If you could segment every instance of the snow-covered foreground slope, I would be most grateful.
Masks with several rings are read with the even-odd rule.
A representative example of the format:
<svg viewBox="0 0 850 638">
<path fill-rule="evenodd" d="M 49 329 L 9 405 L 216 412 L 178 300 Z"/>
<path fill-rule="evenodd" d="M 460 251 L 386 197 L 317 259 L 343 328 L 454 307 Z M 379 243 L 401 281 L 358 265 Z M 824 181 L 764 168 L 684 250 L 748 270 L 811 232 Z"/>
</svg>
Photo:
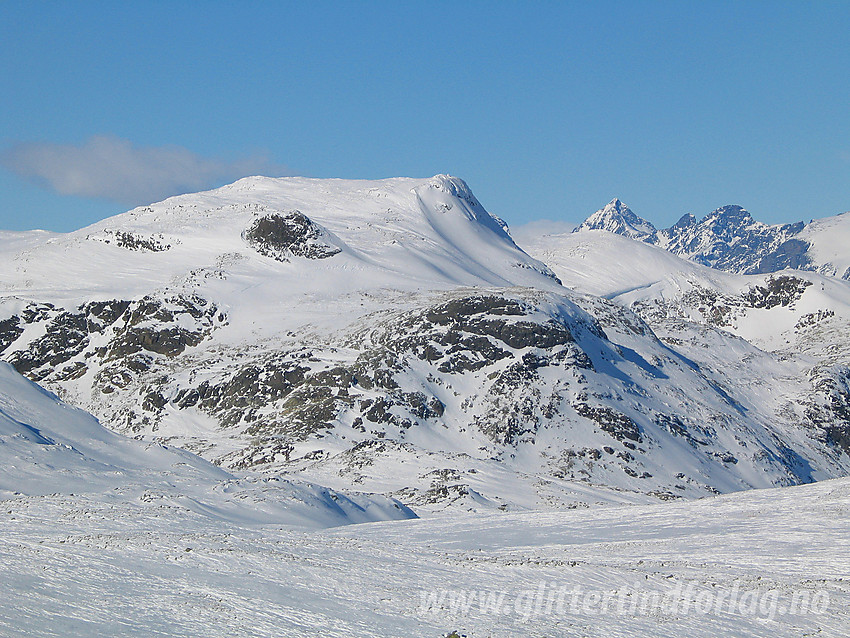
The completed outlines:
<svg viewBox="0 0 850 638">
<path fill-rule="evenodd" d="M 0 548 L 0 634 L 7 636 L 249 636 L 348 638 L 353 636 L 438 637 L 454 630 L 471 638 L 527 636 L 633 637 L 800 636 L 845 637 L 850 629 L 850 480 L 839 479 L 806 486 L 747 492 L 693 501 L 566 512 L 537 512 L 458 515 L 307 531 L 209 518 L 184 508 L 141 506 L 91 497 L 17 497 L 3 502 L 3 531 Z"/>
<path fill-rule="evenodd" d="M 68 499 L 81 493 L 129 510 L 164 507 L 194 511 L 218 519 L 261 521 L 283 525 L 321 526 L 409 517 L 412 513 L 398 504 L 379 496 L 346 495 L 312 485 L 237 477 L 186 451 L 127 438 L 106 430 L 91 415 L 69 406 L 22 377 L 4 362 L 0 363 L 0 499 L 51 494 Z"/>
<path fill-rule="evenodd" d="M 767 358 L 746 342 L 724 340 L 711 331 L 692 342 L 660 342 L 648 324 L 617 303 L 564 288 L 545 264 L 524 253 L 457 177 L 432 178 L 365 181 L 248 178 L 214 191 L 182 196 L 123 214 L 68 235 L 16 234 L 0 239 L 0 352 L 20 371 L 120 431 L 191 450 L 231 470 L 255 469 L 330 486 L 385 493 L 419 509 L 577 507 L 610 502 L 641 502 L 806 482 L 848 474 L 850 441 L 839 418 L 841 390 L 799 381 L 804 369 Z M 633 273 L 618 274 L 607 264 L 567 272 L 566 284 L 603 281 L 633 289 Z M 768 303 L 786 291 L 768 289 L 750 304 Z M 708 343 L 715 361 L 693 354 Z M 846 377 L 831 373 L 817 378 L 838 383 Z"/>
</svg>

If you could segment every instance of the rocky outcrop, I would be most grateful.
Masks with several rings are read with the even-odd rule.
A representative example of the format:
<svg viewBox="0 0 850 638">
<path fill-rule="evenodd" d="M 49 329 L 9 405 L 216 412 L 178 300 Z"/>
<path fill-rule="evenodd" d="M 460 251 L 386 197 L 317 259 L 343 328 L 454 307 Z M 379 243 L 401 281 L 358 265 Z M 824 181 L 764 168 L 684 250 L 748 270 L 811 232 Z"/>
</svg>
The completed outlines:
<svg viewBox="0 0 850 638">
<path fill-rule="evenodd" d="M 156 234 L 144 235 L 123 230 L 117 229 L 107 229 L 99 233 L 87 236 L 89 240 L 99 241 L 106 244 L 113 244 L 119 247 L 127 250 L 149 252 L 164 252 L 172 248 L 172 244 L 166 241 L 162 234 Z"/>
<path fill-rule="evenodd" d="M 373 480 L 400 457 L 422 468 L 422 478 L 392 493 L 409 503 L 502 503 L 475 490 L 467 456 L 446 452 L 455 445 L 474 453 L 475 463 L 509 463 L 521 456 L 544 481 L 573 480 L 624 486 L 665 498 L 710 493 L 730 484 L 746 485 L 747 467 L 757 466 L 781 484 L 808 481 L 811 470 L 787 453 L 794 445 L 780 440 L 691 362 L 677 359 L 636 314 L 600 298 L 567 297 L 533 291 L 472 291 L 429 294 L 402 310 L 384 309 L 357 322 L 331 342 L 280 342 L 240 349 L 214 346 L 214 336 L 228 321 L 216 305 L 197 296 L 164 294 L 140 299 L 91 302 L 75 309 L 28 306 L 28 312 L 4 320 L 4 334 L 20 335 L 23 328 L 39 326 L 40 336 L 2 353 L 21 370 L 59 392 L 71 394 L 106 422 L 130 434 L 179 443 L 229 467 L 296 472 L 333 472 L 353 483 Z M 846 451 L 846 428 L 832 417 L 844 409 L 842 387 L 823 380 L 823 400 L 812 404 L 808 421 L 814 439 L 827 450 Z M 788 303 L 799 288 L 798 282 L 782 280 L 753 293 L 756 303 Z M 186 436 L 180 423 L 206 423 L 216 435 Z M 685 444 L 672 474 L 665 451 Z M 449 473 L 429 475 L 432 462 Z M 731 448 L 726 433 L 733 431 L 738 441 Z"/>
<path fill-rule="evenodd" d="M 259 217 L 243 232 L 243 239 L 253 248 L 262 255 L 285 262 L 292 257 L 300 257 L 310 259 L 324 259 L 339 253 L 341 249 L 329 241 L 327 232 L 299 211 L 295 210 L 285 214 L 273 213 Z"/>
</svg>

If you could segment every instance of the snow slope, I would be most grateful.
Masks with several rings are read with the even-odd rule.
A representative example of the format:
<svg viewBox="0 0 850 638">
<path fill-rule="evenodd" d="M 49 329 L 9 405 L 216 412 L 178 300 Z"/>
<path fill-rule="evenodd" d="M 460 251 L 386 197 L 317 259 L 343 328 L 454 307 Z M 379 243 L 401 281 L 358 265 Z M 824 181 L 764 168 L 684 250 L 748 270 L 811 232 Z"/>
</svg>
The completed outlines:
<svg viewBox="0 0 850 638">
<path fill-rule="evenodd" d="M 737 275 L 694 263 L 654 246 L 605 231 L 550 234 L 527 238 L 523 245 L 530 253 L 549 265 L 570 289 L 616 301 L 637 311 L 650 322 L 663 318 L 677 318 L 721 327 L 765 350 L 792 350 L 807 340 L 826 348 L 830 342 L 808 329 L 816 324 L 824 329 L 831 323 L 837 331 L 850 324 L 850 286 L 844 281 L 808 271 L 786 271 L 757 275 Z M 790 291 L 787 297 L 758 293 L 783 276 L 793 278 L 802 289 L 799 293 Z"/>
<path fill-rule="evenodd" d="M 754 491 L 693 501 L 563 512 L 490 513 L 348 526 L 331 530 L 296 530 L 209 518 L 185 509 L 141 507 L 83 497 L 17 497 L 3 502 L 4 530 L 0 550 L 0 634 L 7 636 L 215 636 L 334 637 L 369 636 L 438 638 L 454 630 L 471 638 L 520 636 L 659 637 L 769 636 L 841 638 L 850 630 L 850 481 L 841 479 L 806 486 Z"/>
<path fill-rule="evenodd" d="M 850 213 L 845 213 L 838 215 L 815 220 L 806 225 L 796 238 L 808 244 L 807 254 L 812 264 L 818 271 L 828 275 L 839 277 L 846 280 L 850 279 L 850 254 L 847 248 L 850 243 Z"/>
<path fill-rule="evenodd" d="M 64 236 L 39 232 L 0 235 L 0 293 L 8 296 L 23 295 L 52 303 L 70 305 L 95 300 L 138 297 L 157 289 L 186 287 L 226 271 L 228 279 L 217 292 L 237 297 L 252 310 L 269 305 L 269 298 L 285 297 L 286 305 L 272 304 L 280 320 L 288 317 L 279 312 L 297 299 L 300 307 L 321 306 L 319 299 L 331 297 L 341 302 L 360 291 L 388 288 L 403 290 L 443 289 L 461 285 L 545 285 L 552 277 L 545 267 L 517 248 L 500 222 L 488 214 L 461 179 L 439 175 L 429 180 L 399 179 L 368 181 L 249 177 L 213 191 L 175 197 L 107 219 Z M 341 252 L 323 260 L 283 254 L 279 260 L 251 250 L 242 236 L 253 220 L 270 215 L 286 215 L 297 210 L 318 226 L 325 241 Z M 360 298 L 348 308 L 355 311 Z"/>
<path fill-rule="evenodd" d="M 106 430 L 91 415 L 67 405 L 18 374 L 6 362 L 0 362 L 0 460 L 3 470 L 0 480 L 0 498 L 13 499 L 25 495 L 63 495 L 67 498 L 82 494 L 124 507 L 143 508 L 146 503 L 195 511 L 215 518 L 260 521 L 282 525 L 325 526 L 412 516 L 410 511 L 382 497 L 348 496 L 312 485 L 252 479 L 241 479 L 186 451 L 127 438 Z"/>
<path fill-rule="evenodd" d="M 663 342 L 698 365 L 703 372 L 743 406 L 751 419 L 758 413 L 772 413 L 775 420 L 810 424 L 803 427 L 822 428 L 825 439 L 842 448 L 850 427 L 850 288 L 847 281 L 807 271 L 785 271 L 762 275 L 741 276 L 704 267 L 647 244 L 602 231 L 544 235 L 525 245 L 530 253 L 549 263 L 567 285 L 577 290 L 603 296 L 634 310 L 646 321 Z"/>
</svg>

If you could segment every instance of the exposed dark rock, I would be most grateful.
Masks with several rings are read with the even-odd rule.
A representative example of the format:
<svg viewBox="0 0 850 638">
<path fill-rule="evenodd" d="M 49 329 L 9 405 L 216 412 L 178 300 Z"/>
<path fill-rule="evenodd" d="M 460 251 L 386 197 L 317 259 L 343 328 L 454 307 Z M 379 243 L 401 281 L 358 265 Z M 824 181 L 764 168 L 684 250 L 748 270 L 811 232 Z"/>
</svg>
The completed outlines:
<svg viewBox="0 0 850 638">
<path fill-rule="evenodd" d="M 21 318 L 24 323 L 28 324 L 47 320 L 56 308 L 52 304 L 46 303 L 37 303 L 33 302 L 28 304 L 21 313 Z"/>
<path fill-rule="evenodd" d="M 82 352 L 88 344 L 88 334 L 86 312 L 62 312 L 47 324 L 46 334 L 30 343 L 27 349 L 13 353 L 8 359 L 18 372 L 36 381 L 42 380 L 59 366 Z"/>
<path fill-rule="evenodd" d="M 33 380 L 50 385 L 81 379 L 93 369 L 98 369 L 91 379 L 94 401 L 99 397 L 111 397 L 118 393 L 135 391 L 155 367 L 154 358 L 158 356 L 173 358 L 190 346 L 199 344 L 218 325 L 227 319 L 213 305 L 198 297 L 177 295 L 166 299 L 147 297 L 139 301 L 118 300 L 89 302 L 74 310 L 61 310 L 45 304 L 29 304 L 22 313 L 17 328 L 21 329 L 26 321 L 43 324 L 43 334 L 15 351 L 5 353 L 7 359 L 21 373 Z M 140 392 L 140 410 L 123 410 L 117 405 L 105 415 L 110 423 L 137 431 L 158 421 L 163 402 L 155 397 L 156 387 Z M 12 321 L 8 327 L 14 334 L 15 326 Z"/>
<path fill-rule="evenodd" d="M 824 310 L 819 310 L 813 313 L 807 313 L 801 316 L 794 327 L 798 330 L 813 326 L 825 320 L 835 316 L 835 311 L 828 309 Z"/>
<path fill-rule="evenodd" d="M 54 379 L 57 381 L 69 381 L 78 379 L 85 375 L 88 370 L 87 365 L 81 361 L 77 361 L 57 371 L 54 375 Z"/>
<path fill-rule="evenodd" d="M 114 244 L 125 249 L 130 250 L 150 252 L 163 252 L 169 250 L 172 246 L 168 243 L 164 241 L 164 237 L 160 234 L 146 236 L 122 230 L 105 230 L 102 235 L 90 236 L 90 238 L 108 244 Z"/>
<path fill-rule="evenodd" d="M 25 331 L 21 325 L 21 319 L 17 316 L 13 316 L 11 317 L 0 321 L 0 352 L 2 352 L 18 338 Z"/>
<path fill-rule="evenodd" d="M 153 364 L 151 356 L 140 353 L 117 362 L 106 365 L 99 370 L 95 376 L 93 386 L 102 394 L 108 395 L 120 390 L 124 390 L 129 388 L 138 381 L 139 377 L 150 370 Z M 133 425 L 129 414 L 122 414 L 121 422 L 127 425 Z"/>
<path fill-rule="evenodd" d="M 782 275 L 768 278 L 765 286 L 756 286 L 746 293 L 743 297 L 751 307 L 768 309 L 778 306 L 788 306 L 798 300 L 812 282 L 788 275 Z"/>
<path fill-rule="evenodd" d="M 756 268 L 750 271 L 754 274 L 759 274 L 779 271 L 787 268 L 794 269 L 805 269 L 811 266 L 812 262 L 807 252 L 811 246 L 806 242 L 798 239 L 789 239 L 781 244 L 775 251 L 763 257 Z"/>
<path fill-rule="evenodd" d="M 821 431 L 821 439 L 850 455 L 850 368 L 843 366 L 828 366 L 813 370 L 813 388 L 821 395 L 822 401 L 812 401 L 806 412 L 806 418 L 817 428 Z"/>
<path fill-rule="evenodd" d="M 342 251 L 339 247 L 333 245 L 324 239 L 324 233 L 315 223 L 299 211 L 295 210 L 284 215 L 276 213 L 257 218 L 243 233 L 243 239 L 259 253 L 285 263 L 292 256 L 313 259 L 321 259 L 330 257 Z"/>
<path fill-rule="evenodd" d="M 195 387 L 181 389 L 171 401 L 177 407 L 181 409 L 196 407 L 216 417 L 223 427 L 232 427 L 240 423 L 252 421 L 251 415 L 262 407 L 279 401 L 290 394 L 296 387 L 304 382 L 309 368 L 305 367 L 297 361 L 276 359 L 272 358 L 262 366 L 255 361 L 236 370 L 232 376 L 219 383 L 212 384 L 208 381 L 203 381 Z M 257 431 L 261 428 L 261 424 L 254 424 L 253 430 Z"/>
<path fill-rule="evenodd" d="M 724 452 L 713 452 L 713 456 L 714 456 L 724 463 L 733 464 L 738 464 L 738 459 L 730 452 L 726 451 Z"/>
<path fill-rule="evenodd" d="M 282 437 L 295 442 L 346 421 L 362 432 L 374 431 L 376 436 L 385 435 L 388 426 L 402 436 L 405 431 L 427 421 L 443 419 L 446 407 L 439 397 L 423 390 L 402 390 L 396 376 L 408 374 L 412 360 L 426 361 L 441 373 L 453 375 L 479 371 L 509 358 L 515 361 L 494 373 L 486 399 L 486 416 L 474 422 L 494 440 L 510 444 L 535 431 L 541 419 L 554 418 L 560 397 L 542 397 L 533 386 L 538 369 L 549 366 L 589 368 L 593 365 L 585 353 L 578 347 L 566 326 L 554 320 L 537 322 L 525 318 L 537 311 L 528 303 L 491 295 L 482 295 L 451 300 L 414 314 L 397 316 L 369 334 L 369 344 L 351 364 L 316 370 L 304 364 L 309 353 L 284 353 L 250 361 L 215 382 L 208 380 L 183 388 L 167 400 L 177 409 L 197 409 L 212 416 L 224 427 L 238 427 L 249 435 Z M 166 397 L 155 387 L 150 387 L 142 393 L 142 408 L 153 418 L 164 408 Z M 133 310 L 126 325 L 145 325 L 144 318 L 162 311 L 154 305 Z M 112 370 L 104 391 L 112 391 L 127 382 Z M 151 343 L 133 342 L 138 352 L 150 351 Z M 531 346 L 533 351 L 513 353 Z"/>
<path fill-rule="evenodd" d="M 482 314 L 520 316 L 525 314 L 526 310 L 519 301 L 496 296 L 477 296 L 450 300 L 426 312 L 427 321 L 440 325 L 445 325 L 456 321 L 461 317 Z"/>
<path fill-rule="evenodd" d="M 518 302 L 497 297 L 471 297 L 449 301 L 425 313 L 425 319 L 433 324 L 449 326 L 452 330 L 495 338 L 512 348 L 518 349 L 527 347 L 550 348 L 572 342 L 573 338 L 567 327 L 552 320 L 541 323 L 526 321 L 511 321 L 484 315 L 507 316 L 523 316 L 529 311 Z"/>
<path fill-rule="evenodd" d="M 274 462 L 289 462 L 294 448 L 291 442 L 284 438 L 276 437 L 262 437 L 254 440 L 249 448 L 237 454 L 229 464 L 232 468 L 241 470 Z M 321 456 L 321 451 L 317 451 L 317 458 Z"/>
<path fill-rule="evenodd" d="M 98 355 L 109 361 L 127 357 L 143 351 L 173 357 L 183 353 L 187 347 L 197 346 L 211 331 L 216 323 L 221 322 L 221 315 L 214 305 L 198 297 L 176 296 L 165 300 L 147 297 L 137 302 L 127 303 L 123 313 L 113 326 L 115 336 L 109 341 L 108 345 L 98 350 Z M 177 319 L 183 314 L 194 320 L 195 329 L 184 328 Z M 125 302 L 109 305 L 109 316 L 114 316 Z"/>
<path fill-rule="evenodd" d="M 580 402 L 576 402 L 572 406 L 578 414 L 599 424 L 600 428 L 618 440 L 622 441 L 626 439 L 639 442 L 643 440 L 639 425 L 626 415 L 606 406 L 593 406 Z"/>
</svg>

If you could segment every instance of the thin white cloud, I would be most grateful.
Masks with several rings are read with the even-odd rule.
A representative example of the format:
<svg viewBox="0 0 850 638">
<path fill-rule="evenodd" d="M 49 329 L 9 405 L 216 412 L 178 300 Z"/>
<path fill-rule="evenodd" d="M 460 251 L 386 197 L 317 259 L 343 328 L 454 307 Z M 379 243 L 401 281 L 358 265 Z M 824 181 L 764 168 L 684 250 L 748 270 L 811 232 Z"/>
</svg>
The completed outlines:
<svg viewBox="0 0 850 638">
<path fill-rule="evenodd" d="M 137 147 L 127 140 L 111 136 L 94 136 L 81 146 L 46 143 L 18 143 L 0 154 L 0 162 L 4 167 L 20 176 L 48 186 L 60 194 L 109 199 L 126 205 L 140 205 L 160 200 L 173 195 L 207 189 L 250 175 L 286 175 L 286 169 L 269 161 L 267 157 L 258 156 L 232 161 L 204 158 L 180 146 Z"/>
<path fill-rule="evenodd" d="M 576 224 L 562 221 L 542 220 L 536 220 L 520 225 L 510 227 L 511 235 L 516 243 L 521 247 L 526 243 L 530 243 L 540 237 L 546 235 L 552 235 L 570 233 L 576 226 Z"/>
</svg>

